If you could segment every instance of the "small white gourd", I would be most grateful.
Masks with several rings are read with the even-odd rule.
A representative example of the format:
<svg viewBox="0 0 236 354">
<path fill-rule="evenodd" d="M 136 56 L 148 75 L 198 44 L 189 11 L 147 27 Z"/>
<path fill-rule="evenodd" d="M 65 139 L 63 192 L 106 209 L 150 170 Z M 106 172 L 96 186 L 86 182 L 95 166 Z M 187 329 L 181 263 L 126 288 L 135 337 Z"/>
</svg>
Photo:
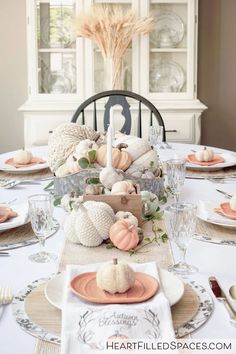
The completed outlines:
<svg viewBox="0 0 236 354">
<path fill-rule="evenodd" d="M 64 227 L 65 235 L 69 240 L 75 243 L 80 243 L 85 246 L 90 247 L 95 247 L 100 245 L 104 240 L 108 239 L 110 227 L 112 226 L 115 221 L 115 216 L 113 211 L 111 207 L 107 204 L 103 202 L 87 201 L 88 202 L 77 204 L 78 210 L 71 213 L 66 220 Z"/>
<path fill-rule="evenodd" d="M 124 179 L 124 175 L 120 171 L 115 169 L 112 167 L 106 167 L 102 169 L 100 173 L 99 178 L 102 184 L 105 188 L 111 189 L 114 183 L 121 181 Z"/>
<path fill-rule="evenodd" d="M 19 149 L 21 150 L 18 150 L 15 154 L 13 159 L 15 163 L 22 164 L 26 164 L 30 163 L 33 157 L 32 153 L 31 152 L 24 149 Z"/>
<path fill-rule="evenodd" d="M 137 194 L 136 191 L 136 189 L 132 181 L 124 180 L 125 181 L 121 181 L 114 183 L 111 190 L 111 194 L 114 195 L 122 195 L 133 194 Z"/>
<path fill-rule="evenodd" d="M 56 172 L 55 173 L 56 177 L 64 177 L 70 174 L 70 172 L 68 167 L 65 163 L 63 164 L 57 168 Z"/>
<path fill-rule="evenodd" d="M 203 148 L 205 149 L 200 150 L 195 153 L 195 159 L 196 157 L 197 161 L 202 162 L 208 162 L 213 160 L 214 158 L 214 153 L 212 149 L 205 147 Z"/>
<path fill-rule="evenodd" d="M 66 165 L 68 168 L 70 174 L 78 173 L 80 170 L 80 166 L 78 161 L 76 157 L 73 154 L 69 156 L 66 161 Z"/>
<path fill-rule="evenodd" d="M 130 288 L 134 286 L 135 280 L 135 272 L 128 264 L 124 262 L 120 262 L 115 258 L 112 263 L 107 263 L 100 267 L 98 271 L 96 276 L 97 286 L 102 289 L 112 294 L 117 293 L 123 293 L 130 289 Z"/>
<path fill-rule="evenodd" d="M 89 150 L 97 150 L 98 148 L 98 146 L 96 142 L 92 140 L 88 139 L 86 139 L 81 141 L 80 141 L 78 145 L 76 146 L 75 153 L 76 156 L 82 156 L 86 157 Z"/>
<path fill-rule="evenodd" d="M 233 197 L 232 195 L 232 199 L 231 197 L 229 204 L 230 202 L 230 208 L 234 211 L 236 212 L 236 195 L 234 195 Z"/>
<path fill-rule="evenodd" d="M 115 215 L 117 220 L 124 219 L 129 220 L 137 229 L 138 225 L 138 220 L 131 212 L 125 211 L 118 211 Z"/>
</svg>

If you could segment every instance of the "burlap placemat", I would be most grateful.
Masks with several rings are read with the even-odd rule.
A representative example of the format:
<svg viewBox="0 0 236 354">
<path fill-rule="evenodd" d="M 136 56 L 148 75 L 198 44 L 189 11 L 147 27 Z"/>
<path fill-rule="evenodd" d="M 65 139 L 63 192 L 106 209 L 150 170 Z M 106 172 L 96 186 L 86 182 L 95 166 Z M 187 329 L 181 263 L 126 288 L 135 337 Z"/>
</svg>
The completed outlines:
<svg viewBox="0 0 236 354">
<path fill-rule="evenodd" d="M 216 225 L 200 220 L 198 220 L 197 223 L 196 234 L 195 238 L 206 242 L 221 244 L 232 245 L 236 245 L 236 229 L 232 229 L 223 227 Z"/>
<path fill-rule="evenodd" d="M 61 311 L 49 303 L 46 298 L 44 294 L 44 283 L 35 289 L 26 297 L 25 302 L 25 310 L 30 319 L 37 325 L 42 328 L 51 333 L 60 336 L 61 330 Z M 174 327 L 176 329 L 191 320 L 196 314 L 198 310 L 199 306 L 199 299 L 197 295 L 193 289 L 188 285 L 186 285 L 184 295 L 180 301 L 175 305 L 171 308 Z"/>
<path fill-rule="evenodd" d="M 47 168 L 45 169 L 29 173 L 10 173 L 2 171 L 0 171 L 0 178 L 17 180 L 19 179 L 21 180 L 30 179 L 34 180 L 35 179 L 45 178 L 48 177 L 53 176 L 53 175 L 49 168 Z"/>
<path fill-rule="evenodd" d="M 37 240 L 31 227 L 31 226 L 30 222 L 26 224 L 21 226 L 20 227 L 4 231 L 0 233 L 0 250 L 18 248 L 28 244 L 29 241 L 33 241 L 37 242 Z"/>
<path fill-rule="evenodd" d="M 232 166 L 234 167 L 230 167 L 214 171 L 204 171 L 187 169 L 186 172 L 186 177 L 191 178 L 207 178 L 220 177 L 224 178 L 225 177 L 229 177 L 236 174 L 236 166 Z"/>
<path fill-rule="evenodd" d="M 32 229 L 31 224 L 30 222 L 26 224 L 19 227 L 4 231 L 0 233 L 0 251 L 9 250 L 26 246 L 38 243 L 38 240 L 35 235 Z M 55 219 L 54 224 L 54 226 L 51 234 L 45 238 L 48 238 L 55 234 L 58 230 L 60 226 L 58 222 Z"/>
</svg>

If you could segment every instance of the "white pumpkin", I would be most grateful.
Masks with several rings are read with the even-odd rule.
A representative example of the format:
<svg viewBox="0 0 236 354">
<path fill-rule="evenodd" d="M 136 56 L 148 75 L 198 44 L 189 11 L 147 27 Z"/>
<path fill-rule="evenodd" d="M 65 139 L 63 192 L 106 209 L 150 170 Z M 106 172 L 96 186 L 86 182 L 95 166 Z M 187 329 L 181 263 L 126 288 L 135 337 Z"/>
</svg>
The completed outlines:
<svg viewBox="0 0 236 354">
<path fill-rule="evenodd" d="M 13 159 L 15 163 L 20 164 L 26 164 L 30 163 L 33 157 L 32 153 L 29 151 L 23 149 L 19 149 L 21 150 L 18 150 L 15 154 Z"/>
<path fill-rule="evenodd" d="M 97 150 L 98 148 L 98 146 L 96 142 L 92 140 L 88 139 L 87 139 L 80 141 L 78 145 L 76 147 L 75 152 L 75 156 L 83 157 L 87 157 L 87 152 L 90 150 Z"/>
<path fill-rule="evenodd" d="M 68 168 L 70 174 L 74 174 L 80 171 L 81 169 L 78 161 L 76 157 L 73 154 L 69 156 L 66 161 L 66 164 Z"/>
<path fill-rule="evenodd" d="M 136 191 L 136 189 L 132 181 L 124 180 L 125 181 L 121 181 L 114 183 L 111 190 L 111 194 L 114 195 L 122 195 L 133 194 L 137 194 Z"/>
<path fill-rule="evenodd" d="M 135 272 L 127 263 L 119 261 L 119 263 L 115 258 L 112 263 L 107 263 L 101 266 L 96 274 L 96 278 L 97 286 L 102 289 L 112 294 L 117 293 L 123 293 L 133 287 L 135 283 Z"/>
<path fill-rule="evenodd" d="M 128 152 L 134 162 L 136 160 L 141 156 L 143 155 L 147 152 L 151 150 L 151 147 L 149 143 L 144 139 L 135 136 L 123 134 L 121 133 L 117 133 L 115 142 L 113 144 L 114 146 L 118 146 L 120 144 L 124 143 L 128 145 L 125 149 L 126 152 Z"/>
<path fill-rule="evenodd" d="M 84 125 L 79 125 L 75 123 L 67 123 L 59 126 L 51 133 L 49 137 L 48 148 L 48 161 L 50 169 L 55 172 L 59 161 L 65 161 L 68 157 L 70 155 L 75 151 L 76 147 L 80 141 L 87 139 L 95 141 L 99 145 L 104 141 L 104 137 L 98 132 Z"/>
<path fill-rule="evenodd" d="M 65 163 L 63 164 L 57 168 L 57 170 L 55 172 L 56 177 L 64 177 L 70 174 L 70 172 L 68 167 Z"/>
<path fill-rule="evenodd" d="M 102 169 L 99 175 L 99 178 L 102 184 L 105 188 L 111 189 L 114 183 L 121 181 L 124 179 L 124 175 L 122 172 L 122 171 L 114 169 L 113 167 L 106 167 Z"/>
<path fill-rule="evenodd" d="M 83 196 L 78 196 L 73 192 L 69 193 L 71 194 L 66 194 L 62 197 L 61 201 L 61 205 L 64 210 L 68 212 L 71 212 L 73 209 L 73 204 L 76 204 L 74 203 L 79 202 L 82 197 Z"/>
<path fill-rule="evenodd" d="M 108 239 L 109 235 L 109 230 L 115 221 L 115 217 L 114 213 L 112 209 L 108 204 L 102 202 L 88 201 L 78 205 L 78 210 L 71 213 L 68 217 L 64 226 L 65 236 L 70 240 L 75 243 L 80 243 L 85 246 L 92 247 L 99 246 L 104 240 Z"/>
<path fill-rule="evenodd" d="M 77 235 L 75 227 L 75 223 L 78 216 L 77 214 L 77 210 L 73 210 L 68 214 L 67 214 L 65 218 L 63 227 L 66 238 L 73 243 L 81 244 L 81 243 Z"/>
<path fill-rule="evenodd" d="M 117 220 L 124 219 L 129 220 L 137 229 L 138 227 L 138 220 L 131 212 L 125 211 L 118 211 L 115 215 Z"/>
<path fill-rule="evenodd" d="M 159 159 L 158 156 L 154 150 L 150 150 L 138 158 L 138 159 L 134 161 L 126 171 L 127 174 L 130 175 L 135 172 L 138 171 L 143 168 L 149 168 L 151 160 L 156 165 L 160 164 L 159 163 Z"/>
<path fill-rule="evenodd" d="M 200 150 L 195 153 L 195 159 L 196 157 L 197 161 L 202 162 L 208 162 L 213 160 L 214 158 L 214 153 L 212 149 L 205 147 L 203 148 L 205 149 Z"/>
<path fill-rule="evenodd" d="M 236 212 L 236 195 L 234 195 L 233 197 L 232 195 L 232 199 L 231 197 L 229 204 L 230 202 L 230 208 L 234 211 Z"/>
</svg>

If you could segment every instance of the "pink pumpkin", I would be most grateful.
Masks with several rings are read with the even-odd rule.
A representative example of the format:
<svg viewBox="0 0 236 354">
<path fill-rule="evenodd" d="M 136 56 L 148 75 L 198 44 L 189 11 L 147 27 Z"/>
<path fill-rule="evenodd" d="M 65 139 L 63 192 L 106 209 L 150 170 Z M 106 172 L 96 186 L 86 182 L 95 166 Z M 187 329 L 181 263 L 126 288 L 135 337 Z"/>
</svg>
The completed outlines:
<svg viewBox="0 0 236 354">
<path fill-rule="evenodd" d="M 120 219 L 111 226 L 109 233 L 110 238 L 112 242 L 118 249 L 126 251 L 137 246 L 139 241 L 139 237 L 135 226 L 129 221 L 124 219 Z"/>
</svg>

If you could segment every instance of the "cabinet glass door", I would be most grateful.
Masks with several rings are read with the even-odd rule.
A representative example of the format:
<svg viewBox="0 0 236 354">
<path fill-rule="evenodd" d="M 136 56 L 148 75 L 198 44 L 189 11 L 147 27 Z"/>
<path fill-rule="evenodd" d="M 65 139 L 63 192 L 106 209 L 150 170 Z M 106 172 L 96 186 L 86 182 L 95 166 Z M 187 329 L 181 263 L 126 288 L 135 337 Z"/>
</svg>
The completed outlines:
<svg viewBox="0 0 236 354">
<path fill-rule="evenodd" d="M 154 18 L 154 29 L 149 37 L 149 85 L 148 89 L 149 93 L 159 94 L 161 96 L 183 95 L 187 93 L 189 85 L 189 79 L 188 75 L 189 69 L 189 54 L 188 37 L 189 33 L 188 28 L 188 1 L 182 1 L 162 0 L 151 0 L 149 10 Z"/>
<path fill-rule="evenodd" d="M 38 93 L 43 94 L 64 94 L 75 93 L 77 92 L 76 81 L 76 38 L 74 28 L 75 9 L 76 7 L 75 0 L 37 0 L 37 43 L 38 65 Z"/>
</svg>

